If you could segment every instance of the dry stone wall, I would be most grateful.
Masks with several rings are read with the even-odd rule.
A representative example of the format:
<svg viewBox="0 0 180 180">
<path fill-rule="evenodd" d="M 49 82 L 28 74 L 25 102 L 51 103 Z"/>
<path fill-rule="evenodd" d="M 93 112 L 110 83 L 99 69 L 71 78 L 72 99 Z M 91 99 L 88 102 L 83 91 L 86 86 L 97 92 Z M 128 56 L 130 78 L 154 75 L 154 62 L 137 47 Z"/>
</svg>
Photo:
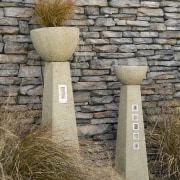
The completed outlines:
<svg viewBox="0 0 180 180">
<path fill-rule="evenodd" d="M 78 7 L 74 16 L 65 23 L 70 26 L 76 26 L 80 28 L 80 38 L 79 45 L 71 60 L 71 68 L 76 114 L 80 139 L 87 139 L 96 144 L 103 144 L 108 142 L 108 146 L 114 148 L 117 124 L 118 111 L 120 88 L 121 84 L 117 80 L 113 71 L 113 65 L 148 65 L 148 70 L 147 77 L 142 83 L 142 96 L 145 121 L 147 121 L 146 116 L 152 115 L 155 119 L 161 113 L 163 106 L 171 106 L 176 108 L 180 108 L 180 10 L 180 2 L 176 0 L 167 1 L 163 0 L 142 1 L 136 0 L 76 0 Z M 36 118 L 41 118 L 41 110 L 43 83 L 43 63 L 33 47 L 29 33 L 31 29 L 40 27 L 33 17 L 33 0 L 0 0 L 0 99 L 1 109 L 5 108 L 11 111 L 24 111 L 30 109 L 39 112 Z M 8 102 L 8 106 L 4 105 Z"/>
</svg>

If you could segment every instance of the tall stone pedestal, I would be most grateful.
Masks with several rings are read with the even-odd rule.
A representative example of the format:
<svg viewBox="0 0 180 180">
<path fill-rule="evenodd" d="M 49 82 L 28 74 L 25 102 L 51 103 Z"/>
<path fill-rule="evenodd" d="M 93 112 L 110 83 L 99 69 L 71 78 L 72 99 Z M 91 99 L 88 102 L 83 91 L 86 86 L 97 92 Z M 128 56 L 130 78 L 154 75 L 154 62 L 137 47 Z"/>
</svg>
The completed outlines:
<svg viewBox="0 0 180 180">
<path fill-rule="evenodd" d="M 51 131 L 53 140 L 58 143 L 62 143 L 62 145 L 67 146 L 72 146 L 77 149 L 79 148 L 78 141 L 77 130 L 75 112 L 74 107 L 74 103 L 72 89 L 71 75 L 70 72 L 69 62 L 45 62 L 44 83 L 43 101 L 42 124 L 43 126 L 47 126 Z"/>
<path fill-rule="evenodd" d="M 147 160 L 145 140 L 144 129 L 143 117 L 142 108 L 141 98 L 140 83 L 146 74 L 147 68 L 146 66 L 117 66 L 114 68 L 117 77 L 123 85 L 121 86 L 120 97 L 120 103 L 118 124 L 117 141 L 116 145 L 115 166 L 115 170 L 120 174 L 127 180 L 148 180 L 149 178 L 147 164 Z"/>
</svg>

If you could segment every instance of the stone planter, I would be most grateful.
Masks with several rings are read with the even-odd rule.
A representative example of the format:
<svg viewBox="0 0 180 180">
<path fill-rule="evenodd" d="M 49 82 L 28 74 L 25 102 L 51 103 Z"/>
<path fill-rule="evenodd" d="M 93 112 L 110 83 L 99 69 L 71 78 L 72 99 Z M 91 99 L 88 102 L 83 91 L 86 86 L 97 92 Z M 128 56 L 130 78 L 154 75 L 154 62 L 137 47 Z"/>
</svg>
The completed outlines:
<svg viewBox="0 0 180 180">
<path fill-rule="evenodd" d="M 144 78 L 147 71 L 147 66 L 114 66 L 114 71 L 118 79 L 122 84 L 127 85 L 139 85 Z"/>
<path fill-rule="evenodd" d="M 69 60 L 74 52 L 79 40 L 79 29 L 75 27 L 48 27 L 46 28 L 41 28 L 32 30 L 30 33 L 33 44 L 37 52 L 42 58 L 44 61 L 53 62 L 65 61 Z"/>
<path fill-rule="evenodd" d="M 116 145 L 115 166 L 115 170 L 120 174 L 127 180 L 149 180 L 147 164 L 147 159 L 145 139 L 144 130 L 143 115 L 142 108 L 141 95 L 140 84 L 146 74 L 147 70 L 147 66 L 115 66 L 114 69 L 116 75 L 118 79 L 122 84 L 120 91 L 120 103 L 118 123 L 117 138 Z"/>
<path fill-rule="evenodd" d="M 74 52 L 79 40 L 79 29 L 74 27 L 52 27 L 48 28 L 42 28 L 33 30 L 30 32 L 33 44 L 37 52 L 42 58 L 45 62 L 44 81 L 43 99 L 42 108 L 42 126 L 47 127 L 52 133 L 52 138 L 55 142 L 63 144 L 65 146 L 72 146 L 76 149 L 79 148 L 77 132 L 76 119 L 74 107 L 74 102 L 72 88 L 70 66 L 69 62 L 67 62 L 71 57 Z"/>
</svg>

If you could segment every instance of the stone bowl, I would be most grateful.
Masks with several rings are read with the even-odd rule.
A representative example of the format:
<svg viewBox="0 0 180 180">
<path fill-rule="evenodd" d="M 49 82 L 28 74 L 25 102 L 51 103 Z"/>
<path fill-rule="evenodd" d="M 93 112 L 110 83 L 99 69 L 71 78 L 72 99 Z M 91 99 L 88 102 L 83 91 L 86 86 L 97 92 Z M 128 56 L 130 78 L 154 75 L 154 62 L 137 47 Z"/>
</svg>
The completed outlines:
<svg viewBox="0 0 180 180">
<path fill-rule="evenodd" d="M 116 75 L 118 80 L 123 84 L 126 85 L 139 85 L 144 78 L 146 74 L 147 70 L 147 66 L 114 66 L 114 71 Z"/>
<path fill-rule="evenodd" d="M 67 61 L 70 59 L 74 52 L 78 43 L 79 39 L 79 29 L 75 27 L 44 27 L 46 28 L 42 28 L 31 30 L 30 34 L 34 47 L 37 52 L 42 58 L 45 61 L 54 62 L 63 61 Z"/>
</svg>

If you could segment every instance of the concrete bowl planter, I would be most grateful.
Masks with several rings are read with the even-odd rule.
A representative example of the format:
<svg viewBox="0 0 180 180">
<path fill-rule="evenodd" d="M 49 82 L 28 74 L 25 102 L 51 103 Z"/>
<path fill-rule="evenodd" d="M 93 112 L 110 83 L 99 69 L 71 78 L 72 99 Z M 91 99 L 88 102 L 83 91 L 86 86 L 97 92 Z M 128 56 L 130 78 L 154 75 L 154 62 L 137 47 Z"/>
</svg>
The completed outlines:
<svg viewBox="0 0 180 180">
<path fill-rule="evenodd" d="M 139 85 L 144 78 L 146 74 L 147 70 L 147 66 L 114 66 L 114 70 L 117 77 L 120 82 L 125 85 Z"/>
<path fill-rule="evenodd" d="M 79 29 L 75 27 L 44 27 L 46 28 L 42 28 L 31 30 L 30 34 L 33 44 L 37 53 L 41 56 L 44 61 L 53 62 L 57 62 L 68 61 L 71 57 L 75 50 L 79 40 Z"/>
</svg>

